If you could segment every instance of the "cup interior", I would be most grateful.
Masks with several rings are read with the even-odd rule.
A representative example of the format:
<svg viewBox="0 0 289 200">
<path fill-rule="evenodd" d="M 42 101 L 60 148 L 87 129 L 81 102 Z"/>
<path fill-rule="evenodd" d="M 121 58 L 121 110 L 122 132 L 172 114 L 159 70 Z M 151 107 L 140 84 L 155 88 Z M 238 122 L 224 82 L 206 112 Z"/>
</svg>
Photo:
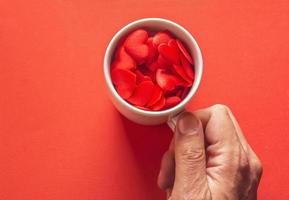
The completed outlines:
<svg viewBox="0 0 289 200">
<path fill-rule="evenodd" d="M 190 100 L 198 89 L 201 80 L 203 69 L 203 62 L 201 52 L 199 47 L 197 43 L 193 37 L 186 29 L 174 22 L 167 20 L 159 18 L 145 18 L 132 22 L 125 26 L 114 35 L 107 48 L 105 53 L 104 64 L 104 71 L 106 82 L 113 97 L 117 99 L 121 103 L 129 109 L 135 112 L 146 115 L 161 115 L 171 113 L 177 110 L 181 110 Z M 173 107 L 165 110 L 157 111 L 148 111 L 140 109 L 130 104 L 120 97 L 115 89 L 111 80 L 110 74 L 110 70 L 111 64 L 115 50 L 120 41 L 128 34 L 134 30 L 139 28 L 143 28 L 153 32 L 167 30 L 182 41 L 186 46 L 192 56 L 194 61 L 195 79 L 191 88 L 187 95 L 180 103 Z"/>
</svg>

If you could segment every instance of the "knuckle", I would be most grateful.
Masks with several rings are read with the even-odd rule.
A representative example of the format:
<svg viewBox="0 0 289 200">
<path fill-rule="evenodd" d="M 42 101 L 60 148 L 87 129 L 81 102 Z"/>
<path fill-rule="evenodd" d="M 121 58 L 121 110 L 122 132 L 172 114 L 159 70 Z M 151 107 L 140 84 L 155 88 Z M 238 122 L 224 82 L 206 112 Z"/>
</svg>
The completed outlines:
<svg viewBox="0 0 289 200">
<path fill-rule="evenodd" d="M 216 104 L 211 107 L 213 111 L 213 112 L 223 114 L 227 114 L 229 110 L 229 109 L 226 105 L 220 104 Z"/>
<path fill-rule="evenodd" d="M 255 158 L 252 162 L 251 166 L 255 172 L 256 172 L 258 177 L 260 177 L 262 175 L 263 171 L 263 167 L 261 161 L 257 158 Z"/>
<path fill-rule="evenodd" d="M 244 172 L 247 171 L 251 171 L 249 170 L 250 168 L 250 167 L 248 159 L 244 158 L 242 158 L 240 164 L 240 170 Z"/>
<path fill-rule="evenodd" d="M 239 167 L 240 171 L 245 172 L 250 171 L 250 166 L 248 157 L 246 153 L 242 148 L 243 147 L 239 147 L 240 151 L 239 156 Z"/>
</svg>

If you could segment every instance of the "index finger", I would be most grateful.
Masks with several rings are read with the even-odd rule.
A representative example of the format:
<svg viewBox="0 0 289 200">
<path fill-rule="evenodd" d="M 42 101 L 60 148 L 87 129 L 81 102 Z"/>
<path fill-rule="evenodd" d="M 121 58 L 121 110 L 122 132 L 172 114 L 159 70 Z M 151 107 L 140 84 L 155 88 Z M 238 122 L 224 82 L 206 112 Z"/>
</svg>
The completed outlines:
<svg viewBox="0 0 289 200">
<path fill-rule="evenodd" d="M 237 131 L 233 123 L 226 107 L 227 106 L 219 105 L 215 105 L 208 108 L 199 110 L 194 112 L 194 113 L 201 121 L 203 125 L 206 140 L 209 144 L 213 144 L 220 143 L 224 145 L 232 145 L 240 142 L 237 135 Z"/>
</svg>

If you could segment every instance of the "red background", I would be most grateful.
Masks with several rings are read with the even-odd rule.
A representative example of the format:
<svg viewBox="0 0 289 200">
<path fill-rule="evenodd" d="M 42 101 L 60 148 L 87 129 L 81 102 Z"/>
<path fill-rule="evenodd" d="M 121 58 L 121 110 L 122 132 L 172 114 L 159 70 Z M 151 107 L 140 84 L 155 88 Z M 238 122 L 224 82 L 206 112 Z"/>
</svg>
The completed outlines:
<svg viewBox="0 0 289 200">
<path fill-rule="evenodd" d="M 171 136 L 170 130 L 164 125 L 155 127 L 146 127 L 134 124 L 121 116 L 110 103 L 104 81 L 102 69 L 103 58 L 106 46 L 116 31 L 129 22 L 144 17 L 163 17 L 180 23 L 192 33 L 200 45 L 204 60 L 204 76 L 198 92 L 188 107 L 192 110 L 209 106 L 216 103 L 221 103 L 229 105 L 237 117 L 250 143 L 263 162 L 264 172 L 259 192 L 260 199 L 277 200 L 289 200 L 288 183 L 289 83 L 289 13 L 289 0 L 271 0 L 239 1 L 223 0 L 167 1 L 163 0 L 149 1 L 122 0 L 118 1 L 72 0 L 42 0 L 16 1 L 0 0 L 0 200 L 92 200 L 97 199 L 136 200 L 155 200 L 164 199 L 164 193 L 157 188 L 156 181 L 160 159 L 167 147 Z"/>
</svg>

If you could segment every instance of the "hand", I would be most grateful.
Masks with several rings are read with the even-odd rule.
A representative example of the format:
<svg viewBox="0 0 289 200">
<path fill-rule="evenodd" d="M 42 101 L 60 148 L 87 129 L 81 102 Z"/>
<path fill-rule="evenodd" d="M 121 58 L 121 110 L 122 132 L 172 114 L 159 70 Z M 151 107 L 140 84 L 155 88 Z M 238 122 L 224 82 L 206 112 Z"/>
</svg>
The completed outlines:
<svg viewBox="0 0 289 200">
<path fill-rule="evenodd" d="M 262 167 L 260 161 L 247 142 L 236 120 L 231 112 L 226 106 L 220 105 L 216 105 L 206 109 L 200 110 L 193 113 L 186 112 L 181 114 L 178 118 L 174 137 L 168 151 L 164 154 L 158 179 L 159 187 L 166 190 L 168 195 L 169 200 L 229 200 L 253 200 L 257 199 L 257 190 L 262 172 Z"/>
</svg>

